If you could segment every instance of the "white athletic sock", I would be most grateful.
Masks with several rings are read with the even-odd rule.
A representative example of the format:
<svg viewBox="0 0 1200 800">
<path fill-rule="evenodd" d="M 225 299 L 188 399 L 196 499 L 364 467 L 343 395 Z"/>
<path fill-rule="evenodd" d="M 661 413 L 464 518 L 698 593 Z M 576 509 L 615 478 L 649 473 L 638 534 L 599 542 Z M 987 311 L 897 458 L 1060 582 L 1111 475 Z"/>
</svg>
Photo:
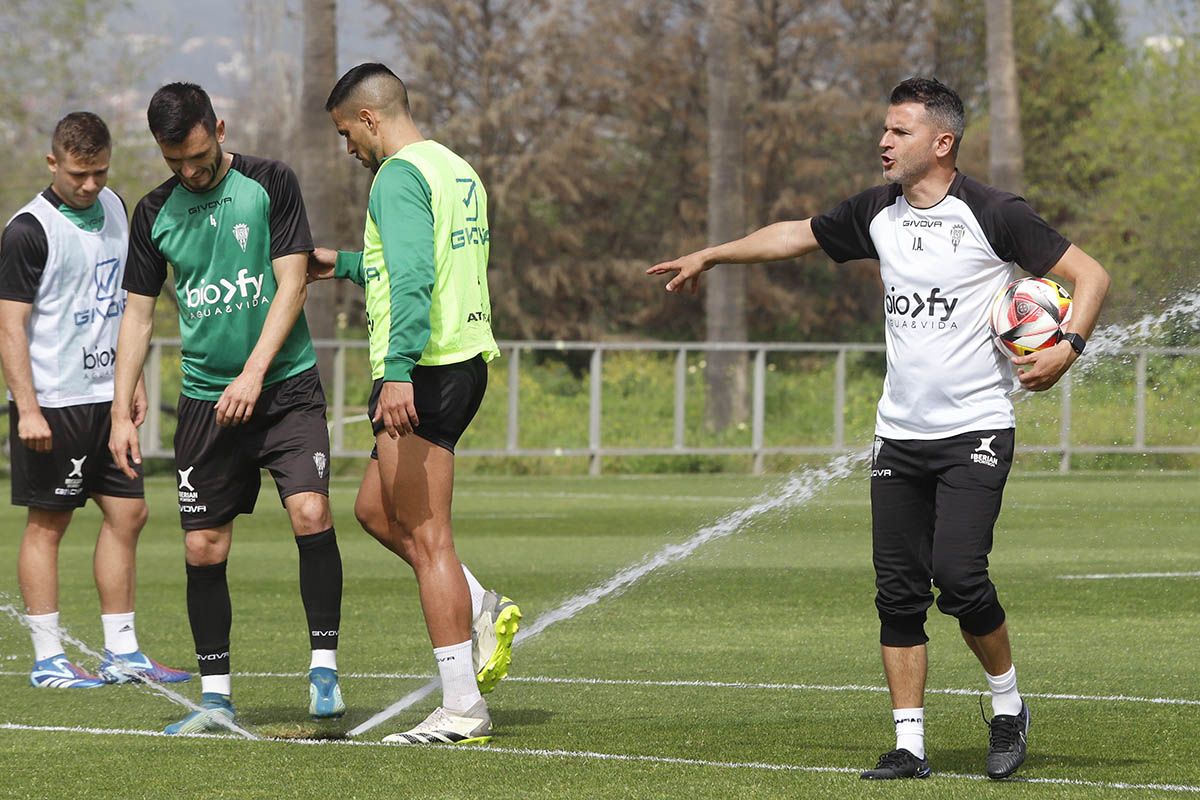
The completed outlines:
<svg viewBox="0 0 1200 800">
<path fill-rule="evenodd" d="M 896 749 L 903 749 L 907 750 L 919 758 L 925 758 L 924 731 L 924 712 L 923 708 L 894 709 L 893 714 L 896 730 Z"/>
<path fill-rule="evenodd" d="M 337 672 L 337 651 L 328 649 L 317 649 L 311 651 L 310 670 L 315 668 L 322 667 L 331 669 Z"/>
<path fill-rule="evenodd" d="M 478 616 L 482 609 L 482 604 L 485 593 L 485 590 L 465 564 L 461 564 L 470 591 L 472 611 L 472 619 Z"/>
<path fill-rule="evenodd" d="M 994 714 L 1015 716 L 1020 713 L 1023 702 L 1018 692 L 1015 665 L 1003 674 L 998 676 L 985 673 L 991 694 Z"/>
<path fill-rule="evenodd" d="M 231 675 L 227 673 L 222 675 L 201 675 L 201 685 L 202 693 L 215 693 L 223 695 L 227 697 L 231 697 Z"/>
<path fill-rule="evenodd" d="M 136 634 L 134 621 L 135 611 L 126 613 L 108 614 L 102 614 L 101 618 L 104 634 L 106 650 L 116 655 L 127 655 L 139 650 Z"/>
<path fill-rule="evenodd" d="M 59 628 L 59 611 L 46 614 L 36 615 L 26 615 L 25 620 L 30 630 L 35 653 L 35 660 L 39 661 L 63 653 L 64 649 L 61 643 Z"/>
<path fill-rule="evenodd" d="M 464 711 L 470 708 L 481 699 L 472 660 L 472 642 L 468 640 L 459 644 L 433 649 L 442 683 L 443 693 L 443 707 L 451 711 Z"/>
</svg>

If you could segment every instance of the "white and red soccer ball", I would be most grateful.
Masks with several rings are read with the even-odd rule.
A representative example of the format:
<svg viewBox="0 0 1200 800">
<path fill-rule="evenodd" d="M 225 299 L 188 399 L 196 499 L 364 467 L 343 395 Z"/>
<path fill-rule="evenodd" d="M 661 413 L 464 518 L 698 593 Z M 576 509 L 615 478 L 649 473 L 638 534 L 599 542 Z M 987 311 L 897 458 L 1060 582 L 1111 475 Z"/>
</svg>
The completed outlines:
<svg viewBox="0 0 1200 800">
<path fill-rule="evenodd" d="M 1023 278 L 1012 282 L 996 297 L 990 313 L 990 322 L 994 343 L 1006 355 L 1022 356 L 1051 347 L 1060 341 L 1064 327 L 1071 318 L 1071 297 L 1062 286 L 1046 278 Z"/>
</svg>

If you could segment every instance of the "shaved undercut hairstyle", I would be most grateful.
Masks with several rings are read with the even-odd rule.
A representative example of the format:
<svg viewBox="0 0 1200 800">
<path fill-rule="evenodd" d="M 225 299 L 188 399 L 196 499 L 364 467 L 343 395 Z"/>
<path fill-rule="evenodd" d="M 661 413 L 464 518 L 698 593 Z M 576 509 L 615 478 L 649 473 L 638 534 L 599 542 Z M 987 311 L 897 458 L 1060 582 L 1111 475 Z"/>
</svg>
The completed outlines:
<svg viewBox="0 0 1200 800">
<path fill-rule="evenodd" d="M 340 78 L 331 91 L 325 105 L 325 111 L 330 112 L 351 100 L 364 107 L 368 107 L 386 113 L 402 112 L 406 115 L 411 115 L 407 90 L 404 82 L 386 66 L 379 63 L 365 63 L 353 67 Z"/>
<path fill-rule="evenodd" d="M 942 130 L 952 133 L 954 138 L 951 154 L 956 156 L 963 135 L 965 124 L 965 114 L 962 100 L 955 91 L 934 78 L 911 77 L 893 88 L 890 98 L 890 104 L 895 105 L 912 102 L 921 104 L 932 122 Z"/>
<path fill-rule="evenodd" d="M 51 149 L 56 158 L 60 158 L 66 153 L 85 163 L 91 162 L 103 152 L 111 150 L 111 138 L 109 130 L 104 121 L 93 112 L 71 112 L 58 121 L 52 134 Z"/>
<path fill-rule="evenodd" d="M 155 92 L 148 107 L 147 118 L 150 130 L 157 141 L 175 146 L 183 142 L 198 124 L 202 124 L 210 135 L 215 134 L 217 119 L 209 95 L 198 85 L 193 83 L 175 82 L 163 86 Z"/>
</svg>

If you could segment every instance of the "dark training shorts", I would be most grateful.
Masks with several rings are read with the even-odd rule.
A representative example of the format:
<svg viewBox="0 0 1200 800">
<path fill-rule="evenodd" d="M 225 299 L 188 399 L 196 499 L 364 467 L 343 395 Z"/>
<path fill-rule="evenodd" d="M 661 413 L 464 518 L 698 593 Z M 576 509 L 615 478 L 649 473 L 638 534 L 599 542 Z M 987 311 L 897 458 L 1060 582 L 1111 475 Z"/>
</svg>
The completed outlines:
<svg viewBox="0 0 1200 800">
<path fill-rule="evenodd" d="M 72 510 L 84 506 L 89 495 L 137 498 L 144 496 L 140 465 L 133 465 L 140 475 L 132 481 L 117 468 L 108 449 L 111 421 L 111 403 L 107 402 L 57 408 L 40 409 L 52 432 L 52 452 L 38 453 L 25 446 L 18 437 L 19 416 L 15 403 L 9 401 L 9 422 L 11 453 L 12 501 L 14 505 L 50 510 Z"/>
<path fill-rule="evenodd" d="M 466 361 L 447 365 L 414 367 L 411 375 L 417 416 L 419 423 L 413 432 L 424 439 L 453 453 L 456 445 L 480 407 L 487 385 L 487 366 L 481 354 Z M 378 379 L 374 383 L 369 403 L 369 417 L 374 420 L 384 380 Z M 385 430 L 383 422 L 373 422 L 373 432 L 377 436 Z M 377 449 L 372 449 L 371 458 L 378 458 Z"/>
<path fill-rule="evenodd" d="M 1006 617 L 988 573 L 988 559 L 993 543 L 993 529 L 1001 509 L 1002 495 L 1014 454 L 1013 429 L 975 431 L 939 440 L 897 440 L 876 438 L 871 468 L 873 557 L 876 574 L 876 603 L 881 623 L 881 645 L 897 647 L 915 646 L 927 642 L 924 626 L 927 610 L 933 602 L 932 587 L 938 588 L 937 606 L 943 613 L 955 617 L 964 631 L 977 637 L 989 634 L 1002 624 Z"/>
<path fill-rule="evenodd" d="M 181 395 L 178 406 L 178 423 L 174 439 L 180 516 L 183 530 L 215 528 L 233 520 L 239 514 L 252 512 L 261 486 L 260 468 L 271 471 L 281 500 L 298 493 L 313 492 L 328 495 L 329 477 L 329 438 L 326 423 L 326 400 L 315 367 L 263 389 L 248 423 L 221 428 L 216 421 L 215 401 L 199 400 Z"/>
</svg>

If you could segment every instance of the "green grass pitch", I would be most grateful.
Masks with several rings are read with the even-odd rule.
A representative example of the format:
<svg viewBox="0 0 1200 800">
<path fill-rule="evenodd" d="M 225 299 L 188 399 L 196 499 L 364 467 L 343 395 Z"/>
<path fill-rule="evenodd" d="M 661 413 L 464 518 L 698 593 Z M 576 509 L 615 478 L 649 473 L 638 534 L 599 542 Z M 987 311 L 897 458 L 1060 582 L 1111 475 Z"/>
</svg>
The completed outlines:
<svg viewBox="0 0 1200 800">
<path fill-rule="evenodd" d="M 483 748 L 401 748 L 379 744 L 382 736 L 420 721 L 437 695 L 351 742 L 335 738 L 424 683 L 434 670 L 411 571 L 358 530 L 352 514 L 355 481 L 337 480 L 332 496 L 346 573 L 340 663 L 348 712 L 343 721 L 319 724 L 307 719 L 307 641 L 298 591 L 296 549 L 269 479 L 255 515 L 238 519 L 231 558 L 234 694 L 241 724 L 264 740 L 151 737 L 183 710 L 145 688 L 125 686 L 88 691 L 34 690 L 26 681 L 32 653 L 26 632 L 10 616 L 0 616 L 0 797 L 203 798 L 846 797 L 1111 798 L 1200 794 L 1200 576 L 1070 580 L 1061 575 L 1200 572 L 1200 476 L 1191 475 L 1015 475 L 1009 483 L 991 566 L 1010 620 L 1021 687 L 1032 707 L 1031 752 L 1018 784 L 981 781 L 986 734 L 975 695 L 986 683 L 950 619 L 931 613 L 927 743 L 935 777 L 921 783 L 863 784 L 854 774 L 892 746 L 892 726 L 878 657 L 866 481 L 861 472 L 802 506 L 774 512 L 531 638 L 516 650 L 511 677 L 489 696 L 497 737 Z M 455 506 L 458 552 L 482 580 L 520 602 L 526 623 L 780 484 L 777 477 L 677 476 L 648 478 L 460 478 Z M 171 481 L 149 481 L 151 517 L 139 550 L 138 629 L 143 648 L 166 664 L 194 668 L 184 601 L 183 555 Z M 62 619 L 70 632 L 98 649 L 103 643 L 89 561 L 99 516 L 92 505 L 77 514 L 61 553 Z M 19 603 L 14 567 L 24 511 L 5 505 L 0 511 L 0 605 Z M 198 679 L 182 691 L 198 698 Z"/>
</svg>

